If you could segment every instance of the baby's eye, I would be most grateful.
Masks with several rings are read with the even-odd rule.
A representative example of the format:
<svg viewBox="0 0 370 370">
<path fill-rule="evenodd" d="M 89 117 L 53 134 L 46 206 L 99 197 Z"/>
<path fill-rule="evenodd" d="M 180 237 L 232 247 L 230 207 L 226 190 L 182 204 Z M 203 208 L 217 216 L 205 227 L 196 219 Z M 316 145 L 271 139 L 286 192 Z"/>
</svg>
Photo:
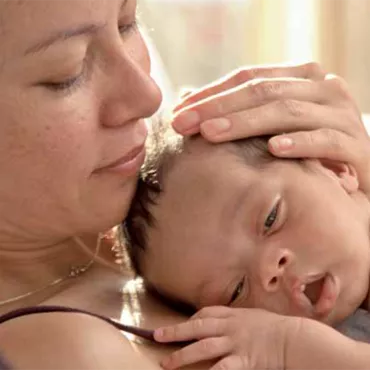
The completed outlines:
<svg viewBox="0 0 370 370">
<path fill-rule="evenodd" d="M 269 231 L 274 224 L 277 218 L 279 206 L 279 203 L 277 203 L 272 210 L 266 219 L 264 225 L 264 232 L 265 232 Z"/>
<path fill-rule="evenodd" d="M 234 291 L 230 300 L 229 305 L 233 303 L 241 294 L 242 293 L 245 281 L 245 277 L 242 278 L 242 279 L 237 285 Z"/>
</svg>

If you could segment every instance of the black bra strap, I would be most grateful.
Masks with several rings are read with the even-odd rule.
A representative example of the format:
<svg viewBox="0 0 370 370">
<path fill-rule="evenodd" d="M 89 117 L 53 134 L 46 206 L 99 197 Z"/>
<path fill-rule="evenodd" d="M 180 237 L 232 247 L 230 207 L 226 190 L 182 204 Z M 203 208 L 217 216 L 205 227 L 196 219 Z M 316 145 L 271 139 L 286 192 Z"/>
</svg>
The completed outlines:
<svg viewBox="0 0 370 370">
<path fill-rule="evenodd" d="M 30 306 L 11 311 L 1 316 L 0 317 L 0 324 L 12 319 L 32 314 L 36 314 L 57 312 L 61 312 L 80 313 L 89 315 L 100 319 L 112 325 L 119 330 L 125 332 L 130 333 L 150 341 L 155 341 L 154 336 L 154 330 L 148 330 L 133 326 L 122 324 L 114 320 L 101 315 L 96 314 L 88 311 L 68 307 L 60 306 Z"/>
</svg>

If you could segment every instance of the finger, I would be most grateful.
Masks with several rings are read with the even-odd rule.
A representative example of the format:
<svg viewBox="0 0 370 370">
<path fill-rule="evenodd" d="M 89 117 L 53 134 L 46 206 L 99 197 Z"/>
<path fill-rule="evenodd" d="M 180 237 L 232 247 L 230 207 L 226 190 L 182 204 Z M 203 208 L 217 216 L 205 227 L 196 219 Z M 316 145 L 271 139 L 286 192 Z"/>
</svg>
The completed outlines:
<svg viewBox="0 0 370 370">
<path fill-rule="evenodd" d="M 203 137 L 212 142 L 219 142 L 228 141 L 255 136 L 276 134 L 285 132 L 313 130 L 322 127 L 330 128 L 333 127 L 339 130 L 347 130 L 348 122 L 345 117 L 346 111 L 339 109 L 335 109 L 327 106 L 304 101 L 288 100 L 275 101 L 259 107 L 229 115 L 223 118 L 219 118 L 203 122 L 200 127 L 200 131 Z"/>
<path fill-rule="evenodd" d="M 196 313 L 192 316 L 191 315 L 190 320 L 210 317 L 219 318 L 228 318 L 232 316 L 233 315 L 233 311 L 234 310 L 229 307 L 223 306 L 210 306 L 212 307 L 207 307 L 203 308 Z"/>
<path fill-rule="evenodd" d="M 339 96 L 343 99 L 339 99 L 338 102 L 349 102 L 353 104 L 353 105 L 357 105 L 356 104 L 352 95 L 350 92 L 349 86 L 345 80 L 339 76 L 332 74 L 327 74 L 323 83 L 326 85 L 327 89 L 328 99 L 330 99 L 333 92 L 334 92 L 336 96 Z"/>
<path fill-rule="evenodd" d="M 356 162 L 358 158 L 358 140 L 340 131 L 332 129 L 319 129 L 314 131 L 296 132 L 287 135 L 275 136 L 269 140 L 269 149 L 275 156 L 287 158 L 322 158 L 340 161 L 349 163 Z"/>
<path fill-rule="evenodd" d="M 231 355 L 233 356 L 229 356 L 222 359 L 213 366 L 210 370 L 246 370 L 251 369 L 247 357 L 243 356 Z"/>
<path fill-rule="evenodd" d="M 166 369 L 175 369 L 180 367 L 207 360 L 211 360 L 219 357 L 224 356 L 230 353 L 233 347 L 230 338 L 225 336 L 226 337 L 207 338 L 190 345 L 179 350 L 175 352 L 170 356 L 160 363 Z"/>
<path fill-rule="evenodd" d="M 182 134 L 187 134 L 199 129 L 199 124 L 203 121 L 225 116 L 237 112 L 254 108 L 276 100 L 285 100 L 292 99 L 320 103 L 327 99 L 328 94 L 324 86 L 319 83 L 301 79 L 290 80 L 282 79 L 271 79 L 267 80 L 255 80 L 231 90 L 224 94 L 215 96 L 205 101 L 201 101 L 185 110 L 183 110 L 174 116 L 172 124 L 173 128 L 178 132 Z"/>
<path fill-rule="evenodd" d="M 190 95 L 175 108 L 175 112 L 187 106 L 209 97 L 223 92 L 236 87 L 248 81 L 261 78 L 297 78 L 315 80 L 323 80 L 326 74 L 318 63 L 306 63 L 305 64 L 295 65 L 265 66 L 247 68 L 243 68 L 235 71 L 223 78 L 213 83 L 206 86 L 202 89 Z"/>
<path fill-rule="evenodd" d="M 367 193 L 370 186 L 370 180 L 368 173 L 369 160 L 365 160 L 370 157 L 370 148 L 368 139 L 359 140 L 339 131 L 331 129 L 320 129 L 309 132 L 296 132 L 288 135 L 278 136 L 270 139 L 269 144 L 269 149 L 275 156 L 287 158 L 321 158 L 344 162 L 353 166 L 356 170 L 359 180 L 360 188 Z"/>
<path fill-rule="evenodd" d="M 224 335 L 226 328 L 226 320 L 215 318 L 207 318 L 203 319 L 198 319 L 190 320 L 186 322 L 171 326 L 161 328 L 154 330 L 154 336 L 155 340 L 159 342 L 178 342 L 191 340 L 196 339 L 202 339 L 208 337 L 216 337 Z"/>
</svg>

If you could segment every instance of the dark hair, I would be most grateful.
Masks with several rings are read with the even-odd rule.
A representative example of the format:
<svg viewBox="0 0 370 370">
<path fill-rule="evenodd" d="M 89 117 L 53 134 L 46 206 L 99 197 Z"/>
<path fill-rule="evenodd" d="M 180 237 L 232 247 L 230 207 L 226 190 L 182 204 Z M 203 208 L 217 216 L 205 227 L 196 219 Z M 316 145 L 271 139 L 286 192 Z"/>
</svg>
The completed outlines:
<svg viewBox="0 0 370 370">
<path fill-rule="evenodd" d="M 178 135 L 161 121 L 153 123 L 153 128 L 148 140 L 146 158 L 139 175 L 137 186 L 129 211 L 126 218 L 122 224 L 122 228 L 124 240 L 132 268 L 137 275 L 142 276 L 143 274 L 140 264 L 140 254 L 147 249 L 147 228 L 155 226 L 155 220 L 150 210 L 155 204 L 157 199 L 163 190 L 163 177 L 169 171 L 174 160 L 182 151 L 184 142 L 183 137 Z"/>
</svg>

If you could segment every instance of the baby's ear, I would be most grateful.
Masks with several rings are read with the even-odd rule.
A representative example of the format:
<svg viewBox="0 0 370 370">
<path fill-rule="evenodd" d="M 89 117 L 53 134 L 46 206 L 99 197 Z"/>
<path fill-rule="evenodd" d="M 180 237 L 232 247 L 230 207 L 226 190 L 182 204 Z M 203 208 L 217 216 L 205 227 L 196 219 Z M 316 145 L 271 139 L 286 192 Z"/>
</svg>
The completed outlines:
<svg viewBox="0 0 370 370">
<path fill-rule="evenodd" d="M 359 185 L 358 176 L 356 171 L 353 166 L 342 162 L 325 159 L 318 159 L 313 162 L 319 163 L 322 170 L 328 175 L 338 181 L 341 186 L 349 193 L 355 192 L 359 189 Z"/>
</svg>

